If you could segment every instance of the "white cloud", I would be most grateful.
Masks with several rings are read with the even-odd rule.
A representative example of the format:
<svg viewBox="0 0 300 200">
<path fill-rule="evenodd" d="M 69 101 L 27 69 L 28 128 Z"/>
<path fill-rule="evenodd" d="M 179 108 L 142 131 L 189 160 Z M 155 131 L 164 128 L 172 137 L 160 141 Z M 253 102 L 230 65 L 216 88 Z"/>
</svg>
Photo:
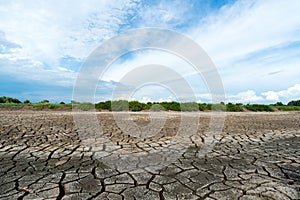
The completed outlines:
<svg viewBox="0 0 300 200">
<path fill-rule="evenodd" d="M 265 96 L 266 100 L 271 101 L 285 101 L 285 102 L 289 101 L 293 99 L 299 99 L 300 97 L 300 84 L 295 84 L 294 86 L 287 88 L 289 89 L 278 91 L 268 91 L 261 94 L 264 96 Z"/>
<path fill-rule="evenodd" d="M 300 40 L 299 29 L 300 24 L 298 8 L 300 7 L 300 2 L 296 0 L 279 1 L 265 0 L 258 0 L 256 1 L 239 1 L 230 7 L 224 7 L 216 16 L 214 13 L 206 19 L 206 24 L 203 24 L 196 28 L 191 34 L 196 37 L 199 44 L 203 45 L 210 55 L 219 63 L 230 64 L 230 61 L 233 61 L 249 53 L 275 46 L 280 44 Z"/>
<path fill-rule="evenodd" d="M 72 86 L 76 76 L 72 66 L 61 65 L 60 60 L 66 56 L 73 57 L 77 60 L 83 59 L 102 41 L 118 33 L 120 25 L 124 24 L 123 18 L 135 4 L 129 0 L 123 1 L 119 0 L 113 1 L 101 1 L 91 0 L 86 2 L 76 1 L 54 1 L 50 2 L 46 1 L 25 1 L 13 1 L 1 2 L 0 11 L 0 16 L 1 20 L 0 27 L 0 60 L 1 64 L 0 69 L 1 73 L 9 75 L 19 80 L 30 81 L 35 81 L 52 85 Z"/>
<path fill-rule="evenodd" d="M 25 54 L 35 60 L 42 61 L 52 67 L 57 67 L 59 63 L 59 59 L 66 55 L 78 58 L 85 58 L 96 46 L 100 42 L 107 38 L 111 37 L 117 33 L 119 26 L 123 23 L 122 18 L 126 15 L 128 11 L 134 4 L 129 1 L 97 1 L 91 0 L 87 2 L 75 1 L 59 1 L 53 2 L 43 1 L 39 2 L 33 1 L 16 1 L 2 2 L 0 9 L 0 19 L 1 17 L 0 29 L 6 33 L 7 39 L 21 46 Z"/>
<path fill-rule="evenodd" d="M 256 95 L 256 92 L 252 90 L 247 90 L 249 91 L 241 92 L 235 95 L 231 95 L 227 96 L 227 100 L 228 102 L 241 103 L 255 103 L 265 101 L 263 100 L 265 99 L 260 96 Z"/>
<path fill-rule="evenodd" d="M 183 76 L 187 75 L 194 72 L 195 74 L 193 67 L 185 61 L 176 55 L 167 52 L 156 50 L 144 50 L 142 51 L 137 51 L 130 54 L 133 58 L 122 61 L 119 60 L 110 65 L 106 72 L 103 76 L 102 79 L 106 81 L 110 81 L 111 80 L 115 81 L 119 81 L 122 77 L 131 72 L 132 70 L 142 66 L 151 64 L 156 65 L 160 65 L 168 67 L 175 71 Z M 163 76 L 163 74 L 156 74 L 159 76 Z"/>
<path fill-rule="evenodd" d="M 159 1 L 159 3 L 149 4 L 151 3 L 145 1 L 142 5 L 137 8 L 137 15 L 134 17 L 137 17 L 136 22 L 136 26 L 141 27 L 158 27 L 174 29 L 176 26 L 186 24 L 190 18 L 191 10 L 192 6 L 191 2 L 185 1 Z M 193 17 L 197 17 L 198 13 L 194 13 Z"/>
<path fill-rule="evenodd" d="M 270 91 L 262 93 L 263 97 L 264 95 L 266 99 L 268 101 L 279 101 L 279 97 L 277 93 L 273 91 Z"/>
<path fill-rule="evenodd" d="M 275 103 L 279 101 L 281 101 L 285 103 L 287 103 L 292 100 L 296 100 L 300 98 L 300 84 L 295 84 L 295 85 L 288 88 L 284 90 L 276 91 L 269 91 L 263 92 L 259 94 L 256 94 L 256 92 L 252 90 L 244 91 L 246 92 L 241 92 L 235 95 L 230 95 L 226 96 L 227 102 L 242 103 Z"/>
<path fill-rule="evenodd" d="M 296 74 L 300 74 L 300 69 L 299 65 L 300 61 L 299 45 L 300 37 L 299 31 L 300 23 L 300 16 L 298 9 L 300 6 L 300 1 L 294 0 L 283 1 L 261 0 L 254 0 L 250 1 L 238 1 L 231 6 L 225 6 L 218 13 L 213 13 L 205 19 L 205 23 L 200 24 L 190 31 L 190 35 L 204 48 L 215 63 L 219 70 L 224 84 L 225 89 L 233 91 L 247 90 L 248 89 L 258 92 L 275 88 L 285 88 L 298 82 L 298 78 Z M 275 71 L 281 71 L 277 74 L 269 74 Z"/>
<path fill-rule="evenodd" d="M 190 29 L 189 35 L 199 43 L 205 49 L 215 62 L 220 72 L 224 85 L 225 89 L 235 92 L 235 91 L 248 90 L 239 94 L 234 98 L 236 101 L 249 102 L 260 102 L 266 100 L 260 95 L 256 95 L 254 91 L 258 92 L 265 91 L 271 88 L 283 88 L 293 84 L 298 80 L 296 75 L 300 73 L 300 55 L 298 50 L 288 46 L 294 42 L 300 41 L 299 29 L 300 25 L 298 10 L 299 1 L 290 0 L 285 2 L 268 0 L 264 1 L 256 0 L 251 1 L 238 1 L 233 5 L 223 7 L 219 12 L 213 13 L 197 26 Z M 117 80 L 135 67 L 144 64 L 155 63 L 173 67 L 185 76 L 193 71 L 186 66 L 165 53 L 150 52 L 149 54 L 141 54 L 120 64 L 105 77 L 108 79 Z M 145 24 L 150 23 L 156 20 L 161 20 L 160 25 L 164 23 L 164 18 L 148 15 L 146 11 L 143 19 Z M 267 100 L 276 99 L 276 96 L 269 96 Z M 149 10 L 157 9 L 159 11 L 160 7 L 150 7 Z M 271 73 L 277 71 L 280 73 Z"/>
</svg>

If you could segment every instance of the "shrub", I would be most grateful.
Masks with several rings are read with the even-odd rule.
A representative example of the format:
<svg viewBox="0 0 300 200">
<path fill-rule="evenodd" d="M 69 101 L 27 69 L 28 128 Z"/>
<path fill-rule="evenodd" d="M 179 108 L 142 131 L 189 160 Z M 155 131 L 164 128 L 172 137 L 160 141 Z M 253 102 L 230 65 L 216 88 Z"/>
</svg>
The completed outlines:
<svg viewBox="0 0 300 200">
<path fill-rule="evenodd" d="M 95 105 L 95 108 L 98 110 L 107 110 L 111 111 L 111 101 L 107 101 L 103 102 L 100 102 Z"/>
<path fill-rule="evenodd" d="M 25 99 L 23 103 L 26 104 L 30 104 L 31 102 L 27 99 L 26 101 Z"/>
<path fill-rule="evenodd" d="M 300 110 L 300 106 L 273 106 L 279 110 L 284 111 L 293 111 Z"/>
<path fill-rule="evenodd" d="M 21 103 L 21 101 L 15 98 L 14 98 L 3 96 L 4 97 L 0 97 L 0 103 L 15 103 L 16 104 Z"/>
<path fill-rule="evenodd" d="M 45 104 L 49 104 L 49 100 L 44 100 L 39 103 Z"/>
<path fill-rule="evenodd" d="M 128 111 L 129 109 L 129 105 L 128 101 L 124 100 L 119 100 L 115 101 L 112 101 L 111 104 L 111 110 L 114 111 Z"/>
<path fill-rule="evenodd" d="M 204 111 L 206 108 L 206 104 L 204 103 L 200 103 L 198 104 L 198 108 L 200 111 Z"/>
<path fill-rule="evenodd" d="M 153 104 L 150 109 L 150 111 L 157 112 L 166 110 L 164 108 L 164 107 L 159 104 Z"/>
<path fill-rule="evenodd" d="M 281 102 L 277 102 L 277 103 L 273 105 L 275 106 L 283 106 L 285 105 Z"/>
<path fill-rule="evenodd" d="M 226 106 L 225 105 L 220 103 L 221 104 L 214 104 L 211 106 L 211 110 L 218 111 L 226 111 Z"/>
<path fill-rule="evenodd" d="M 229 112 L 239 112 L 243 111 L 243 106 L 240 104 L 236 104 L 228 103 L 226 106 L 226 110 Z"/>
<path fill-rule="evenodd" d="M 300 100 L 294 100 L 290 102 L 286 105 L 291 106 L 300 106 Z"/>
<path fill-rule="evenodd" d="M 206 106 L 206 110 L 212 110 L 212 104 L 207 104 Z"/>
<path fill-rule="evenodd" d="M 48 107 L 49 109 L 53 109 L 57 107 L 53 104 L 52 104 L 48 105 Z"/>
<path fill-rule="evenodd" d="M 252 111 L 256 112 L 259 111 L 266 111 L 270 112 L 274 111 L 271 106 L 258 104 L 249 105 L 249 104 L 245 106 L 246 109 Z"/>
<path fill-rule="evenodd" d="M 73 108 L 79 109 L 83 111 L 87 111 L 92 110 L 95 108 L 95 105 L 91 103 L 87 102 L 81 102 L 83 103 L 73 104 Z"/>
<path fill-rule="evenodd" d="M 43 103 L 34 103 L 30 105 L 37 110 L 42 110 L 47 107 L 49 107 Z"/>
<path fill-rule="evenodd" d="M 145 109 L 148 110 L 150 110 L 152 106 L 156 104 L 157 103 L 147 102 L 145 105 Z"/>
<path fill-rule="evenodd" d="M 199 109 L 199 107 L 197 103 L 195 102 L 184 102 L 186 103 L 182 103 L 180 104 L 181 110 L 182 111 L 198 111 Z"/>
<path fill-rule="evenodd" d="M 144 109 L 146 107 L 144 103 L 141 103 L 137 101 L 130 101 L 129 104 L 129 110 L 134 111 L 140 111 Z"/>
</svg>

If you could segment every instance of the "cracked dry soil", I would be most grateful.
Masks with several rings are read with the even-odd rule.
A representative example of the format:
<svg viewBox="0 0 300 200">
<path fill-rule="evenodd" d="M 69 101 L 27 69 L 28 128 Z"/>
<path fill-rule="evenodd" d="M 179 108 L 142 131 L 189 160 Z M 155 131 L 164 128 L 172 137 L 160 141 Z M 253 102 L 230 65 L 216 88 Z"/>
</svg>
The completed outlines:
<svg viewBox="0 0 300 200">
<path fill-rule="evenodd" d="M 12 111 L 0 111 L 0 199 L 111 199 L 160 199 L 164 200 L 175 199 L 237 199 L 244 200 L 267 199 L 300 199 L 300 112 L 250 113 L 227 113 L 222 135 L 217 138 L 217 143 L 206 157 L 198 157 L 202 142 L 206 142 L 203 138 L 208 128 L 210 117 L 209 113 L 200 113 L 200 117 L 197 137 L 190 137 L 191 144 L 182 155 L 179 155 L 177 160 L 158 170 L 148 168 L 137 170 L 119 170 L 96 158 L 97 148 L 85 144 L 79 137 L 70 112 Z M 174 113 L 170 114 L 163 129 L 155 136 L 141 140 L 122 134 L 110 113 L 98 113 L 98 118 L 103 128 L 103 133 L 121 149 L 127 149 L 128 155 L 137 150 L 147 153 L 151 149 L 159 148 L 171 138 L 178 128 L 180 120 L 179 114 Z M 147 123 L 137 117 L 135 123 L 142 125 Z"/>
</svg>

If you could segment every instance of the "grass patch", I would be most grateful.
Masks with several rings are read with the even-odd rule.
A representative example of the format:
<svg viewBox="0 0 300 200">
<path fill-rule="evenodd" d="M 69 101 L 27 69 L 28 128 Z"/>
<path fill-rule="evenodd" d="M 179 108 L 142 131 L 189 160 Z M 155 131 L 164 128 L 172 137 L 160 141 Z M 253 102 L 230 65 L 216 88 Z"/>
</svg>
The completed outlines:
<svg viewBox="0 0 300 200">
<path fill-rule="evenodd" d="M 299 111 L 300 110 L 300 106 L 272 106 L 272 107 L 277 109 L 281 111 Z"/>
<path fill-rule="evenodd" d="M 17 106 L 22 106 L 25 104 L 19 103 L 0 103 L 0 106 L 3 107 Z"/>
</svg>

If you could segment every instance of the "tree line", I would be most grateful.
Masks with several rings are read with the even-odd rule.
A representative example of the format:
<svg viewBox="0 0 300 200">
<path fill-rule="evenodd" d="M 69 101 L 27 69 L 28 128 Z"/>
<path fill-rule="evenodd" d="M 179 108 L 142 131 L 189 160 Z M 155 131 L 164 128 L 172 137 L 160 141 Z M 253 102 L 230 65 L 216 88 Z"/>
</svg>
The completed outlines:
<svg viewBox="0 0 300 200">
<path fill-rule="evenodd" d="M 144 103 L 137 101 L 118 100 L 112 101 L 106 101 L 100 102 L 95 104 L 87 102 L 81 102 L 71 101 L 71 103 L 66 103 L 62 102 L 58 103 L 50 103 L 49 100 L 45 100 L 35 103 L 31 103 L 28 99 L 22 102 L 15 98 L 8 97 L 2 96 L 4 97 L 0 97 L 0 106 L 27 106 L 32 107 L 38 109 L 54 109 L 61 108 L 72 109 L 72 108 L 81 110 L 86 111 L 90 110 L 105 111 L 145 111 L 143 110 L 157 111 L 209 111 L 213 110 L 220 111 L 236 112 L 249 111 L 264 111 L 271 112 L 276 110 L 291 111 L 296 110 L 300 110 L 300 100 L 295 100 L 291 101 L 286 105 L 281 102 L 278 102 L 275 104 L 266 105 L 262 104 L 247 104 L 245 105 L 241 103 L 227 103 L 221 102 L 217 104 L 202 103 L 190 102 L 183 102 L 181 103 L 173 101 L 171 102 L 152 102 Z"/>
</svg>

